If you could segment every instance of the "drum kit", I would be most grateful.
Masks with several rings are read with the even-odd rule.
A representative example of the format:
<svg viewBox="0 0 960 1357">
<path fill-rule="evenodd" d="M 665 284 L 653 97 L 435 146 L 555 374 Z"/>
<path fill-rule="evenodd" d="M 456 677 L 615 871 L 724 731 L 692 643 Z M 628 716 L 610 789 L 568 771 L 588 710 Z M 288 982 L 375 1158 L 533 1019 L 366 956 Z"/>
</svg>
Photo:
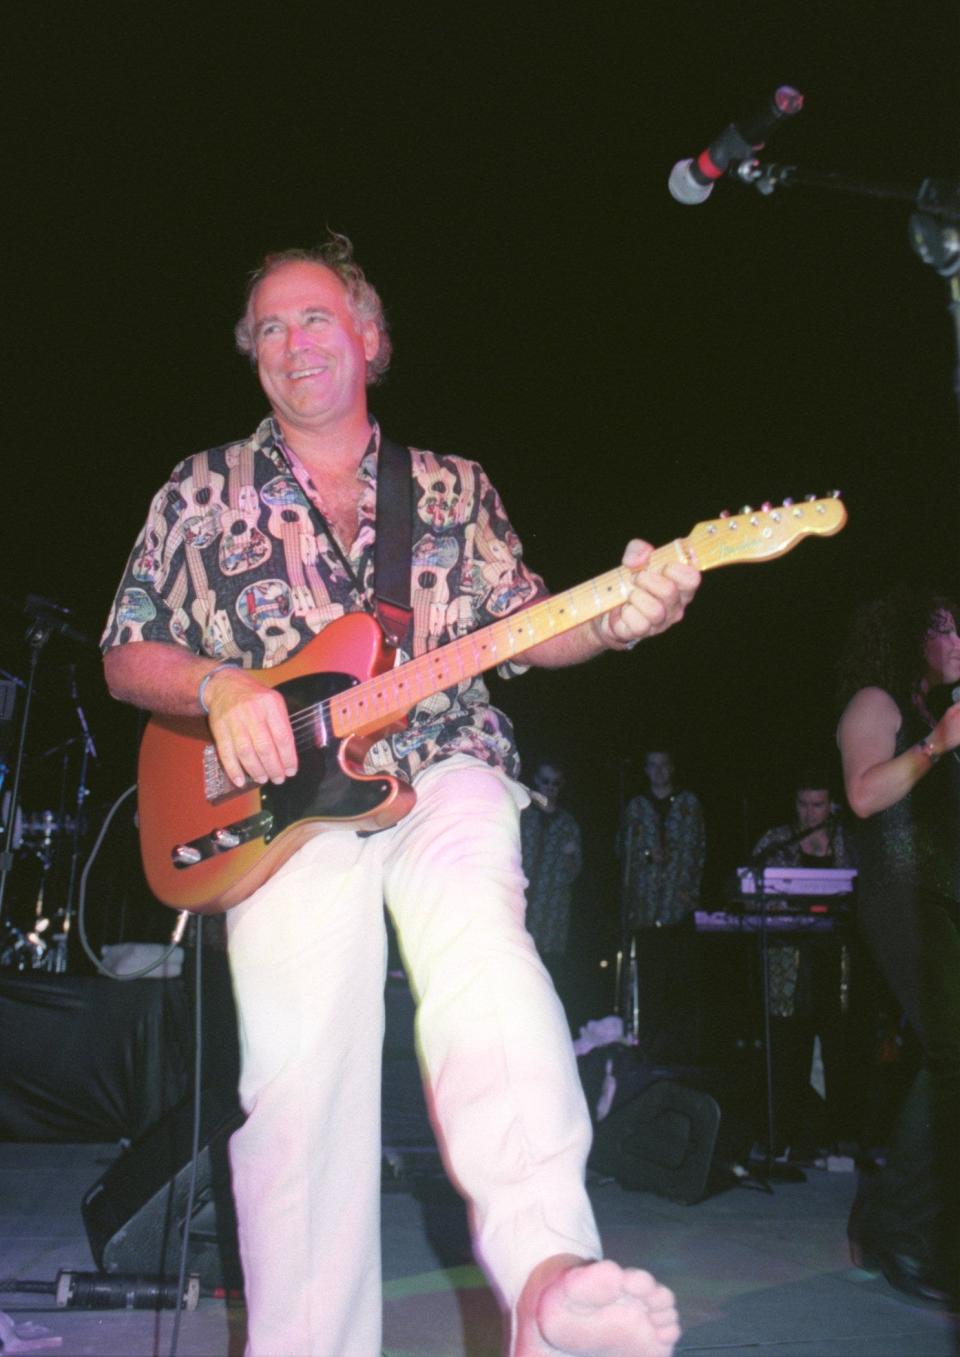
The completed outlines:
<svg viewBox="0 0 960 1357">
<path fill-rule="evenodd" d="M 20 971 L 39 970 L 56 971 L 65 969 L 70 920 L 68 910 L 56 900 L 62 895 L 63 861 L 78 828 L 77 817 L 59 814 L 51 809 L 25 813 L 18 807 L 13 817 L 10 851 L 12 858 L 8 907 L 0 924 L 0 967 Z M 0 803 L 0 842 L 6 833 L 10 813 L 11 797 L 8 791 Z"/>
<path fill-rule="evenodd" d="M 25 680 L 0 668 L 0 967 L 20 971 L 65 971 L 68 966 L 68 942 L 74 914 L 81 840 L 85 831 L 88 765 L 97 754 L 77 690 L 75 666 L 69 665 L 71 706 L 81 733 L 27 758 L 29 724 L 39 658 L 48 641 L 58 634 L 86 642 L 67 622 L 68 611 L 45 599 L 29 595 L 23 611 L 31 619 L 26 638 L 30 654 L 30 668 Z M 54 803 L 58 808 L 29 810 L 27 796 L 32 793 L 41 805 Z"/>
</svg>

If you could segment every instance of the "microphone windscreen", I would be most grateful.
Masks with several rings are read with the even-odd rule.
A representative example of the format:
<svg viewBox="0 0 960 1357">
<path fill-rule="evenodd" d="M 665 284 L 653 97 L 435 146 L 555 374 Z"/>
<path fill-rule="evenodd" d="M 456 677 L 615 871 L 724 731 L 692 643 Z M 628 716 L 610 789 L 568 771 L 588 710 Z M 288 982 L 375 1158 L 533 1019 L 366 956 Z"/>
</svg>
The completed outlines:
<svg viewBox="0 0 960 1357">
<path fill-rule="evenodd" d="M 701 184 L 691 174 L 693 163 L 692 157 L 674 164 L 668 182 L 668 188 L 671 195 L 678 202 L 685 205 L 696 205 L 706 201 L 713 189 L 713 183 Z"/>
</svg>

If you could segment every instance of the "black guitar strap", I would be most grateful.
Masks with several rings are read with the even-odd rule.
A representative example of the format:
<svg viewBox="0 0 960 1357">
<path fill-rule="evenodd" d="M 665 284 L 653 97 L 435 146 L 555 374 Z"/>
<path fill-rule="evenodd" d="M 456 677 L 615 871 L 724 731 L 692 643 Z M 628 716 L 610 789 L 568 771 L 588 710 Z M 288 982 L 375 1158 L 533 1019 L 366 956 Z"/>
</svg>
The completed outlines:
<svg viewBox="0 0 960 1357">
<path fill-rule="evenodd" d="M 375 615 L 388 640 L 395 646 L 399 646 L 407 632 L 411 618 L 410 593 L 413 523 L 413 486 L 409 449 L 381 436 L 378 460 L 374 566 Z"/>
</svg>

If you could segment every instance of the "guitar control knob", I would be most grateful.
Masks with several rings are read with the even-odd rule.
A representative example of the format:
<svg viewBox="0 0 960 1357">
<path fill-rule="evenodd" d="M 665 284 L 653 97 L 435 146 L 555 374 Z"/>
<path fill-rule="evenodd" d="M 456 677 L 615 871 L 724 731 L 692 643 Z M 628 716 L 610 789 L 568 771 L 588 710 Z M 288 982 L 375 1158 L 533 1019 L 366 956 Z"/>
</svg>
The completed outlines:
<svg viewBox="0 0 960 1357">
<path fill-rule="evenodd" d="M 212 838 L 218 848 L 230 849 L 239 845 L 241 841 L 240 837 L 236 832 L 223 828 L 213 831 Z"/>
<path fill-rule="evenodd" d="M 202 854 L 199 849 L 191 845 L 179 845 L 174 849 L 173 856 L 175 864 L 185 866 L 194 865 L 200 862 L 202 858 Z"/>
</svg>

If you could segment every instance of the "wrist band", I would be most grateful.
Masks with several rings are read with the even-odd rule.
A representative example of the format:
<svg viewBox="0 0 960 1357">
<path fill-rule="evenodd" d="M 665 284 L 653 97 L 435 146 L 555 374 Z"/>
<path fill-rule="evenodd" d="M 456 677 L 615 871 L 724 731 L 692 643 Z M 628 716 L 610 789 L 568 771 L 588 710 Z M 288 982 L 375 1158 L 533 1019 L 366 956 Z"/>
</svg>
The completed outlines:
<svg viewBox="0 0 960 1357">
<path fill-rule="evenodd" d="M 204 675 L 200 681 L 197 693 L 198 704 L 205 715 L 209 715 L 209 709 L 206 700 L 206 689 L 209 682 L 214 675 L 223 669 L 239 667 L 235 661 L 225 661 L 218 664 Z"/>
<path fill-rule="evenodd" d="M 916 748 L 928 759 L 931 766 L 937 763 L 941 756 L 934 749 L 931 740 L 928 738 L 917 744 Z"/>
</svg>

